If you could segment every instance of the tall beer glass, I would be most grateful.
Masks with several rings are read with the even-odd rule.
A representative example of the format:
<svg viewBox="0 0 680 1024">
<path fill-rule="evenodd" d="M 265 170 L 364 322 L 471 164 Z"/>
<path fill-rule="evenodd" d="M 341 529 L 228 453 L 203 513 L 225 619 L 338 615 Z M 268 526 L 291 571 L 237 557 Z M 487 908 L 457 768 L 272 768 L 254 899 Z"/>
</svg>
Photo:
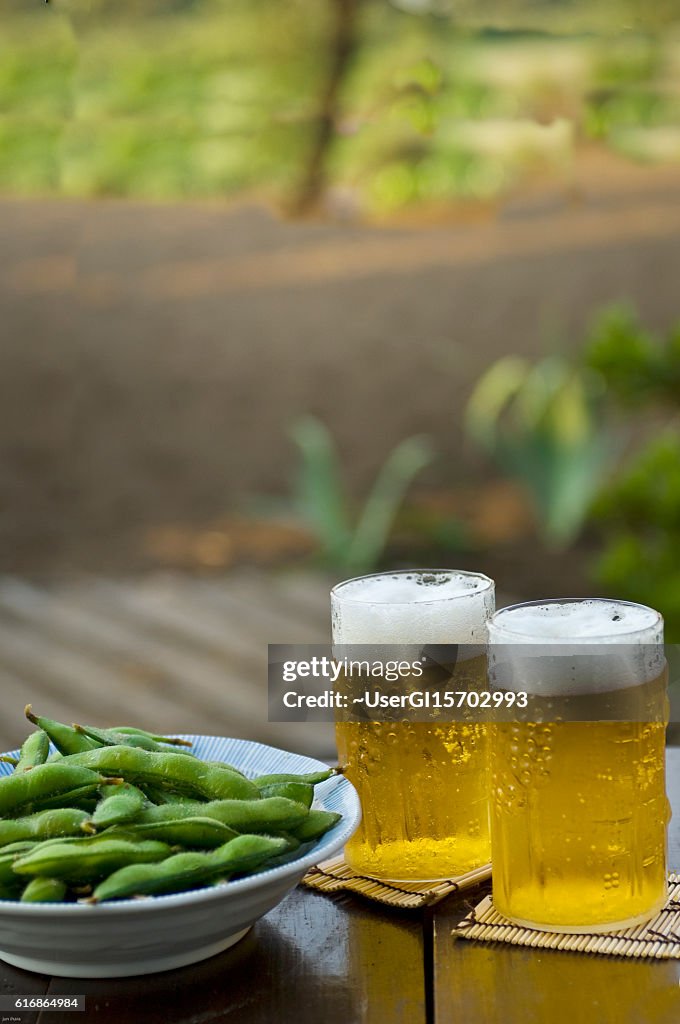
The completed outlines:
<svg viewBox="0 0 680 1024">
<path fill-rule="evenodd" d="M 490 858 L 488 815 L 487 724 L 452 720 L 438 721 L 337 721 L 336 730 L 339 758 L 360 796 L 363 816 L 361 825 L 344 851 L 348 863 L 361 874 L 392 880 L 426 880 L 452 877 L 487 863 Z M 484 575 L 450 570 L 409 570 L 368 576 L 338 584 L 331 593 L 334 645 L 460 645 L 455 668 L 455 689 L 486 689 L 486 625 L 494 607 L 494 582 Z"/>
<path fill-rule="evenodd" d="M 496 722 L 491 750 L 491 820 L 494 904 L 500 913 L 520 924 L 557 931 L 608 931 L 644 922 L 657 912 L 666 899 L 666 841 L 669 807 L 665 792 L 665 730 L 668 715 L 666 662 L 663 651 L 663 620 L 654 609 L 621 601 L 593 599 L 537 602 L 501 609 L 489 625 L 490 687 L 528 693 L 528 710 L 513 712 L 514 721 Z"/>
</svg>

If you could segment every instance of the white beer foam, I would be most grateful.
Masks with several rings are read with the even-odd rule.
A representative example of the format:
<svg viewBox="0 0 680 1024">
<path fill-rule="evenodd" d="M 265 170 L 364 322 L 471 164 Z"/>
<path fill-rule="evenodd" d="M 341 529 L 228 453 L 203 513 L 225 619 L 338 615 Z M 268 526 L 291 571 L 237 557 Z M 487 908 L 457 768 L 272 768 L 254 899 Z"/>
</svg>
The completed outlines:
<svg viewBox="0 0 680 1024">
<path fill-rule="evenodd" d="M 570 696 L 578 693 L 601 692 L 642 684 L 658 677 L 664 665 L 663 638 L 663 620 L 658 612 L 645 606 L 618 601 L 585 599 L 581 601 L 551 602 L 513 607 L 501 610 L 489 624 L 490 673 L 493 686 L 538 694 Z"/>
<path fill-rule="evenodd" d="M 645 606 L 618 601 L 584 599 L 565 603 L 550 602 L 513 607 L 497 612 L 491 627 L 494 634 L 503 632 L 505 642 L 513 642 L 512 637 L 516 635 L 522 639 L 518 642 L 541 642 L 559 640 L 565 643 L 599 640 L 608 643 L 630 643 L 631 641 L 655 643 L 662 632 L 662 625 L 659 613 Z"/>
<path fill-rule="evenodd" d="M 494 609 L 494 583 L 486 576 L 455 571 L 410 571 L 361 578 L 349 581 L 336 588 L 331 594 L 334 644 L 477 644 L 487 642 L 487 621 Z"/>
</svg>

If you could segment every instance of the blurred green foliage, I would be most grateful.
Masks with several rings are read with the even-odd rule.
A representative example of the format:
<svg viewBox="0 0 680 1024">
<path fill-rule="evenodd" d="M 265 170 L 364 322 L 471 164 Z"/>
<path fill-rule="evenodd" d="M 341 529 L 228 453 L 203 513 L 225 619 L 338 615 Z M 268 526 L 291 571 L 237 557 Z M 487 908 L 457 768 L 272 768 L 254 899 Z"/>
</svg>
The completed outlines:
<svg viewBox="0 0 680 1024">
<path fill-rule="evenodd" d="M 467 433 L 497 464 L 502 471 L 522 483 L 534 505 L 537 528 L 547 547 L 563 548 L 574 540 L 582 528 L 611 452 L 610 440 L 603 426 L 601 413 L 602 391 L 598 379 L 591 373 L 578 369 L 561 356 L 551 356 L 532 364 L 520 357 L 505 357 L 494 364 L 479 380 L 466 408 L 465 425 Z"/>
<path fill-rule="evenodd" d="M 680 322 L 669 329 L 666 339 L 660 339 L 644 328 L 634 310 L 625 304 L 617 304 L 600 313 L 593 324 L 586 346 L 586 363 L 604 377 L 613 397 L 625 405 L 634 407 L 657 406 L 661 403 L 680 409 Z"/>
<path fill-rule="evenodd" d="M 612 401 L 629 415 L 636 410 L 653 435 L 629 459 L 610 483 L 605 485 L 594 507 L 594 514 L 604 540 L 604 551 L 596 567 L 596 578 L 612 593 L 648 604 L 662 611 L 666 619 L 668 640 L 680 642 L 680 323 L 670 329 L 664 338 L 655 337 L 642 326 L 633 311 L 623 305 L 604 312 L 594 327 L 585 352 L 586 365 L 604 375 Z"/>
<path fill-rule="evenodd" d="M 630 463 L 617 479 L 605 489 L 595 506 L 595 515 L 601 526 L 605 540 L 605 548 L 596 568 L 597 579 L 612 593 L 645 603 L 662 611 L 667 623 L 667 640 L 680 643 L 680 489 L 680 433 L 673 430 L 653 440 Z"/>
<path fill-rule="evenodd" d="M 338 7 L 334 0 L 133 0 L 54 0 L 47 8 L 36 0 L 0 0 L 0 190 L 8 193 L 174 197 L 231 196 L 255 191 L 289 203 L 304 180 L 330 66 L 333 27 Z M 340 110 L 325 163 L 328 180 L 356 210 L 381 215 L 415 204 L 443 203 L 462 198 L 489 200 L 537 168 L 568 182 L 574 149 L 581 140 L 596 140 L 639 158 L 680 159 L 680 38 L 672 28 L 680 13 L 669 7 L 614 0 L 593 6 L 582 2 L 426 2 L 362 0 L 357 45 L 340 86 Z"/>
<path fill-rule="evenodd" d="M 128 195 L 160 197 L 228 195 L 260 187 L 284 193 L 293 187 L 302 161 L 324 58 L 317 44 L 324 31 L 324 8 L 262 0 L 255 5 L 239 0 L 230 3 L 156 4 L 160 16 L 136 15 L 133 7 L 116 5 L 115 17 L 93 1 L 86 6 L 63 0 L 62 9 L 74 17 L 48 12 L 6 19 L 0 29 L 0 131 L 6 139 L 0 185 L 3 191 L 58 192 L 68 195 Z M 183 10 L 164 13 L 170 5 Z M 32 138 L 30 151 L 22 140 Z"/>
<path fill-rule="evenodd" d="M 362 507 L 353 514 L 351 501 L 345 489 L 333 439 L 324 424 L 314 417 L 306 416 L 293 423 L 291 433 L 301 455 L 300 469 L 295 492 L 296 509 L 314 532 L 319 545 L 319 560 L 334 569 L 358 573 L 374 569 L 387 544 L 392 527 L 406 492 L 416 475 L 432 461 L 433 454 L 429 442 L 423 437 L 417 436 L 406 439 L 394 448 L 380 469 Z"/>
</svg>

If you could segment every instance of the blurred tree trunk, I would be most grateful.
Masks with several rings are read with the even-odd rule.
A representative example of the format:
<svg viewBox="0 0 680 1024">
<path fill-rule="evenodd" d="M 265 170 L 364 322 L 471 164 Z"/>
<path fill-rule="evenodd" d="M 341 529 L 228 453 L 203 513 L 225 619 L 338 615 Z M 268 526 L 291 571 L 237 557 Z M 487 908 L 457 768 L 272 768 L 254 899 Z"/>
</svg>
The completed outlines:
<svg viewBox="0 0 680 1024">
<path fill-rule="evenodd" d="M 326 61 L 327 71 L 321 94 L 319 109 L 312 131 L 311 146 L 301 182 L 293 202 L 293 212 L 297 214 L 307 213 L 317 205 L 323 193 L 326 181 L 326 159 L 332 144 L 339 116 L 342 90 L 348 71 L 359 44 L 358 15 L 361 0 L 328 0 L 332 11 L 332 23 Z"/>
</svg>

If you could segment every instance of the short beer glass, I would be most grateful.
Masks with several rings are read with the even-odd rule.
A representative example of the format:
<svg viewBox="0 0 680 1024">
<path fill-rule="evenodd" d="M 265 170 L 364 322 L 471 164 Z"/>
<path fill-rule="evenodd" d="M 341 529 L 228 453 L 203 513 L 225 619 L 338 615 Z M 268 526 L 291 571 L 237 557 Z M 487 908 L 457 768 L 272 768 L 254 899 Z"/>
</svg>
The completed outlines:
<svg viewBox="0 0 680 1024">
<path fill-rule="evenodd" d="M 610 931 L 648 921 L 663 905 L 667 894 L 666 834 L 670 813 L 665 791 L 665 731 L 668 715 L 667 670 L 663 646 L 663 619 L 654 609 L 624 601 L 591 599 L 542 601 L 508 607 L 497 612 L 489 626 L 489 664 L 491 688 L 526 693 L 528 702 L 523 712 L 515 701 L 512 721 L 498 721 L 491 729 L 491 823 L 494 903 L 497 911 L 516 923 L 556 931 Z"/>
<path fill-rule="evenodd" d="M 444 713 L 439 720 L 335 720 L 339 760 L 360 795 L 363 821 L 344 851 L 348 864 L 359 873 L 388 880 L 427 880 L 454 877 L 489 862 L 487 724 L 479 721 L 454 721 Z M 451 673 L 455 690 L 485 689 L 487 622 L 494 609 L 494 582 L 484 575 L 454 570 L 409 570 L 372 575 L 338 584 L 331 593 L 334 651 L 340 645 L 421 645 L 458 645 L 454 666 L 433 665 L 430 681 L 427 666 L 421 686 L 441 686 L 442 673 Z"/>
</svg>

